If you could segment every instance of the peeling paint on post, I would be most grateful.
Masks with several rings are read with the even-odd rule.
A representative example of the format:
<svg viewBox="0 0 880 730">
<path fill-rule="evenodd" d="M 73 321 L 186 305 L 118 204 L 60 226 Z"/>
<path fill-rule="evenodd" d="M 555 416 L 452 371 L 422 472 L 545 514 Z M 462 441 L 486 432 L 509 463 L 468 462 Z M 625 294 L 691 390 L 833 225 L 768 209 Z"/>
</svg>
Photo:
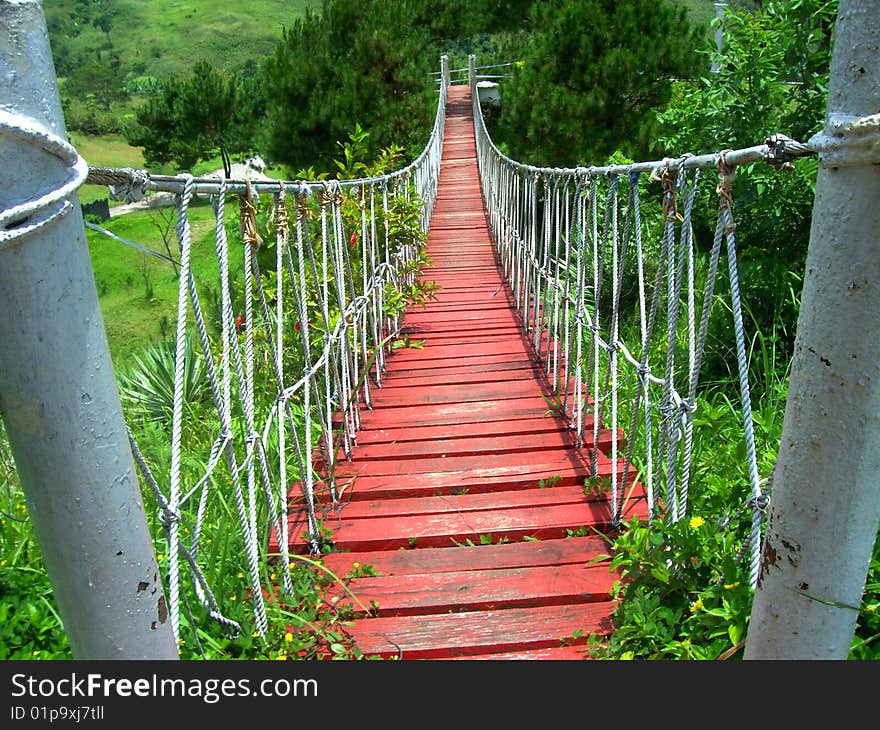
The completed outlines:
<svg viewBox="0 0 880 730">
<path fill-rule="evenodd" d="M 880 224 L 880 62 L 880 4 L 841 0 L 837 18 L 825 128 L 808 143 L 820 156 L 810 242 L 781 445 L 776 465 L 760 580 L 756 589 L 744 658 L 749 659 L 847 659 L 880 518 L 880 336 L 877 329 L 877 314 L 880 310 L 880 257 L 876 246 Z"/>
<path fill-rule="evenodd" d="M 169 622 L 162 622 L 155 594 L 162 591 L 119 400 L 97 296 L 76 188 L 49 205 L 43 203 L 70 182 L 72 168 L 62 152 L 67 139 L 42 6 L 38 0 L 0 0 L 0 175 L 0 302 L 5 316 L 0 320 L 0 406 L 33 525 L 75 659 L 177 659 L 177 648 Z"/>
</svg>

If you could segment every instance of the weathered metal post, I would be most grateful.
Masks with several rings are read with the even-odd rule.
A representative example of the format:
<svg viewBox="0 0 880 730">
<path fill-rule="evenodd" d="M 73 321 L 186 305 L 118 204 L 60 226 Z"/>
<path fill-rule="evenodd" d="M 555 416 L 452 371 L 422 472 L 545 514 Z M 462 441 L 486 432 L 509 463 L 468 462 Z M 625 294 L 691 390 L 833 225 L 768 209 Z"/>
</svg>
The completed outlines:
<svg viewBox="0 0 880 730">
<path fill-rule="evenodd" d="M 443 88 L 447 88 L 450 84 L 450 70 L 448 56 L 444 54 L 441 58 L 441 83 Z"/>
<path fill-rule="evenodd" d="M 177 651 L 122 415 L 95 286 L 76 188 L 84 180 L 85 165 L 68 145 L 41 0 L 0 0 L 0 212 L 0 390 L 0 407 L 32 521 L 75 659 L 175 659 Z"/>
<path fill-rule="evenodd" d="M 476 93 L 476 58 L 474 54 L 470 54 L 468 57 L 468 83 L 473 93 Z"/>
<path fill-rule="evenodd" d="M 820 158 L 808 256 L 781 444 L 776 467 L 761 574 L 755 595 L 745 651 L 745 659 L 846 659 L 851 645 L 880 516 L 880 333 L 877 322 L 880 311 L 880 205 L 880 4 L 841 0 L 838 12 L 824 131 L 809 141 Z"/>
</svg>

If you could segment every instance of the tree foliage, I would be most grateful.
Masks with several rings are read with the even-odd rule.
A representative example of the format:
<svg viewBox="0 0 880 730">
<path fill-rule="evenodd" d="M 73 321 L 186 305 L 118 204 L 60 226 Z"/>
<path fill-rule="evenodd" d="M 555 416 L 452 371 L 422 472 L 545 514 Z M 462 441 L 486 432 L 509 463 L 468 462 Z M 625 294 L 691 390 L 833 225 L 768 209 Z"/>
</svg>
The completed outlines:
<svg viewBox="0 0 880 730">
<path fill-rule="evenodd" d="M 267 156 L 296 170 L 307 165 L 325 166 L 334 158 L 337 140 L 347 139 L 358 123 L 369 132 L 370 153 L 398 144 L 410 159 L 420 152 L 429 135 L 436 106 L 436 91 L 431 74 L 438 72 L 440 55 L 471 51 L 477 40 L 495 31 L 514 29 L 521 25 L 531 0 L 325 0 L 319 11 L 312 11 L 286 31 L 283 40 L 263 68 L 267 101 L 264 146 Z"/>
<path fill-rule="evenodd" d="M 199 161 L 220 155 L 227 170 L 231 154 L 250 152 L 255 146 L 254 129 L 261 97 L 258 91 L 250 89 L 251 82 L 220 71 L 206 62 L 197 62 L 194 66 L 192 76 L 184 79 L 171 79 L 161 84 L 137 113 L 138 126 L 129 132 L 128 139 L 131 144 L 142 147 L 147 165 L 172 163 L 182 170 L 189 169 Z"/>
<path fill-rule="evenodd" d="M 684 7 L 653 0 L 554 0 L 533 4 L 529 17 L 529 40 L 521 62 L 502 90 L 502 107 L 496 135 L 507 144 L 514 157 L 537 165 L 595 164 L 619 148 L 632 157 L 646 149 L 653 125 L 650 117 L 670 99 L 673 79 L 695 74 L 703 60 L 693 52 L 703 34 L 688 24 Z"/>
<path fill-rule="evenodd" d="M 679 84 L 666 111 L 660 114 L 661 131 L 654 153 L 658 157 L 754 146 L 777 132 L 804 142 L 822 127 L 830 65 L 831 41 L 838 0 L 772 0 L 755 12 L 728 10 L 723 25 L 723 44 L 718 73 Z M 794 339 L 801 283 L 809 239 L 817 163 L 813 157 L 796 160 L 787 170 L 777 171 L 760 162 L 740 167 L 735 186 L 738 249 L 744 298 L 751 303 L 754 325 L 781 338 L 784 354 L 790 354 Z M 702 240 L 710 240 L 717 201 L 705 199 L 698 208 L 696 221 L 703 229 Z M 713 48 L 706 48 L 704 55 L 714 55 Z"/>
</svg>

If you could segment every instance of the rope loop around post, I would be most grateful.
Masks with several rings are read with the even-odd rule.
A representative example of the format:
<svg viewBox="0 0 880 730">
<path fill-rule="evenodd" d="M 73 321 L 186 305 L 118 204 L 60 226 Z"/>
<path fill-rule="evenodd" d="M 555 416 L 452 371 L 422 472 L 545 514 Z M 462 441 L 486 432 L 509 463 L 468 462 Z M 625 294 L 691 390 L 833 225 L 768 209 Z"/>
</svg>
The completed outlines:
<svg viewBox="0 0 880 730">
<path fill-rule="evenodd" d="M 0 109 L 0 137 L 13 137 L 28 145 L 37 147 L 56 158 L 70 170 L 65 182 L 55 189 L 41 194 L 31 200 L 13 206 L 0 212 L 0 249 L 20 243 L 24 238 L 67 215 L 74 208 L 69 199 L 86 180 L 88 175 L 88 165 L 72 145 L 32 120 Z"/>
</svg>

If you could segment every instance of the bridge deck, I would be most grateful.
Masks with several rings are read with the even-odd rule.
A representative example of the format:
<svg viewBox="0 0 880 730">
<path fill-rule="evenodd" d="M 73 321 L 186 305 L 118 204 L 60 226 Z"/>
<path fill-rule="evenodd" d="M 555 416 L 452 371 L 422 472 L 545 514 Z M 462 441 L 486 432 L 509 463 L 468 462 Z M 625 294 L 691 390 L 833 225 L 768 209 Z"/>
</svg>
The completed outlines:
<svg viewBox="0 0 880 730">
<path fill-rule="evenodd" d="M 341 587 L 330 588 L 333 597 L 356 613 L 351 632 L 363 654 L 407 658 L 582 658 L 585 635 L 610 631 L 612 575 L 607 564 L 589 562 L 608 547 L 592 529 L 606 530 L 611 513 L 606 499 L 585 496 L 584 482 L 589 473 L 588 451 L 576 449 L 565 421 L 552 410 L 552 392 L 525 337 L 493 252 L 480 194 L 469 87 L 450 87 L 438 197 L 427 240 L 432 266 L 423 276 L 441 285 L 437 300 L 404 316 L 404 331 L 423 347 L 400 349 L 390 356 L 381 389 L 373 389 L 373 409 L 364 412 L 353 461 L 339 463 L 336 474 L 344 507 L 323 516 L 338 552 L 326 555 L 322 561 L 339 576 L 350 572 L 355 563 L 372 567 L 377 576 L 352 578 L 348 586 L 363 605 L 374 609 L 366 616 Z M 646 513 L 644 497 L 640 494 L 627 500 L 624 518 Z M 302 526 L 292 514 L 293 549 L 303 552 Z M 610 475 L 611 462 L 600 460 L 600 475 Z"/>
</svg>

